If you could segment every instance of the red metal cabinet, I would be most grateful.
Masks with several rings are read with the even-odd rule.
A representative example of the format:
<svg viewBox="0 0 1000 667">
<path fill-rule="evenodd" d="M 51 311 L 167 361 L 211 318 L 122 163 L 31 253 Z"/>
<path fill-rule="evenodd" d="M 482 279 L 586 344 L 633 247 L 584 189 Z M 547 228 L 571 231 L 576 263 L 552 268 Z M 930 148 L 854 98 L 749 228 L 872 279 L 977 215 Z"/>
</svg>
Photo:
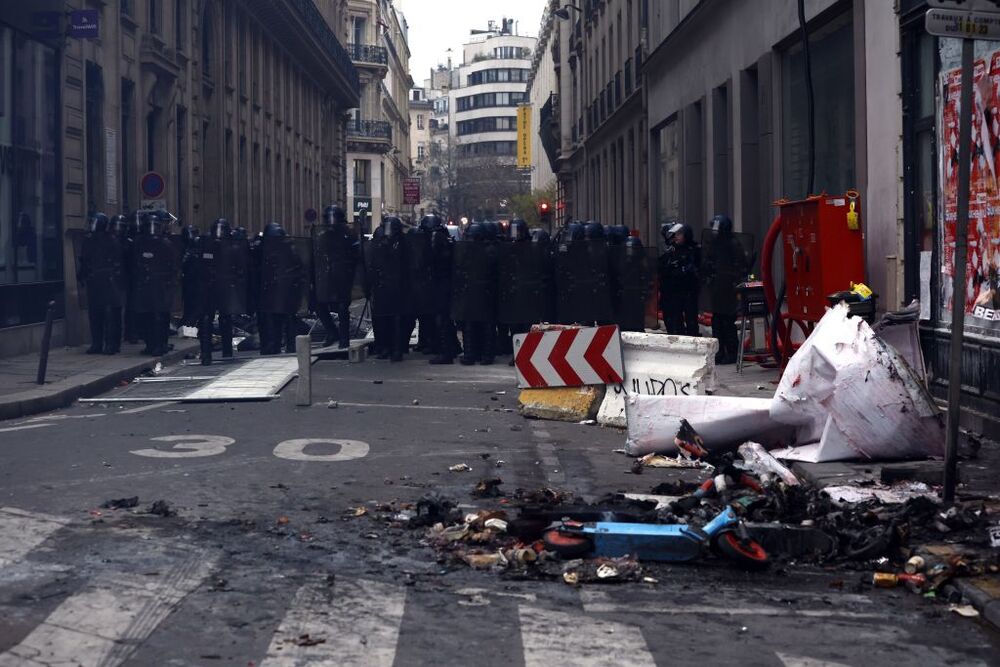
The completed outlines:
<svg viewBox="0 0 1000 667">
<path fill-rule="evenodd" d="M 828 304 L 827 295 L 850 289 L 852 283 L 865 282 L 863 239 L 860 222 L 860 200 L 852 194 L 853 199 L 843 195 L 827 195 L 815 196 L 799 201 L 779 202 L 786 288 L 789 319 L 816 322 L 822 317 Z M 852 229 L 848 216 L 852 200 L 858 215 L 856 229 Z"/>
</svg>

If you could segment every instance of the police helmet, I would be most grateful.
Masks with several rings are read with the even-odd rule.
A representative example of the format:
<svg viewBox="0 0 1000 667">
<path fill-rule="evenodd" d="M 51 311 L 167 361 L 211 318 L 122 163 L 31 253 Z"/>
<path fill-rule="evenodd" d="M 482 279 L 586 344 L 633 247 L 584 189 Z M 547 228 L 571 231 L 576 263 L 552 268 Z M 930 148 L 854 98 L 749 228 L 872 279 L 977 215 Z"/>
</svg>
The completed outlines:
<svg viewBox="0 0 1000 667">
<path fill-rule="evenodd" d="M 104 233 L 109 231 L 110 227 L 110 220 L 104 213 L 96 212 L 89 217 L 89 227 L 91 232 L 96 233 Z"/>
<path fill-rule="evenodd" d="M 272 221 L 265 226 L 262 234 L 263 238 L 281 238 L 287 236 L 286 232 L 283 228 L 280 223 Z"/>
<path fill-rule="evenodd" d="M 717 234 L 722 235 L 730 235 L 733 231 L 733 222 L 727 215 L 721 214 L 716 214 L 710 222 L 710 229 Z"/>
<path fill-rule="evenodd" d="M 589 221 L 584 228 L 584 238 L 588 240 L 600 240 L 605 238 L 605 231 L 603 226 L 599 222 Z"/>
<path fill-rule="evenodd" d="M 607 231 L 608 242 L 612 245 L 621 245 L 626 241 L 629 235 L 629 231 L 627 227 L 623 225 L 615 225 L 609 227 Z"/>
<path fill-rule="evenodd" d="M 340 206 L 334 205 L 329 205 L 324 209 L 322 221 L 326 224 L 337 224 L 346 223 L 346 215 L 344 211 Z"/>
<path fill-rule="evenodd" d="M 185 245 L 191 245 L 200 237 L 200 231 L 195 225 L 188 225 L 183 228 L 181 235 Z"/>
<path fill-rule="evenodd" d="M 483 223 L 473 222 L 468 227 L 465 232 L 465 239 L 472 241 L 482 241 L 486 239 L 486 231 Z"/>
<path fill-rule="evenodd" d="M 530 239 L 530 232 L 526 222 L 522 219 L 516 218 L 510 222 L 510 236 L 513 241 L 526 241 Z"/>
<path fill-rule="evenodd" d="M 238 227 L 232 230 L 232 238 L 238 240 L 247 240 L 247 230 L 243 227 Z"/>
<path fill-rule="evenodd" d="M 566 227 L 566 233 L 570 241 L 584 240 L 584 225 L 577 222 L 571 222 Z"/>
<path fill-rule="evenodd" d="M 231 235 L 231 228 L 227 219 L 220 217 L 215 220 L 212 225 L 211 236 L 215 239 L 219 240 L 229 238 Z"/>
<path fill-rule="evenodd" d="M 550 241 L 550 236 L 547 230 L 540 228 L 532 229 L 530 233 L 532 242 L 539 243 L 546 243 Z"/>
</svg>

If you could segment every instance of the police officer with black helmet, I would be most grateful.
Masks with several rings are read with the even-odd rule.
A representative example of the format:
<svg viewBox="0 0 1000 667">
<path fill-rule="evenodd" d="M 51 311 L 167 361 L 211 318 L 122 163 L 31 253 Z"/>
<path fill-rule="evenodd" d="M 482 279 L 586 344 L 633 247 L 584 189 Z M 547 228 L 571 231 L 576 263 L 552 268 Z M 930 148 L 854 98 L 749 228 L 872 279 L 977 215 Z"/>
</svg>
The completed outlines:
<svg viewBox="0 0 1000 667">
<path fill-rule="evenodd" d="M 138 211 L 138 232 L 131 248 L 129 267 L 132 280 L 131 286 L 134 311 L 139 324 L 138 328 L 145 342 L 144 355 L 160 356 L 168 352 L 169 321 L 180 264 L 174 244 L 164 233 L 166 224 L 173 218 L 164 211 Z"/>
<path fill-rule="evenodd" d="M 463 344 L 464 352 L 460 362 L 464 365 L 476 364 L 491 365 L 495 359 L 495 336 L 497 281 L 497 263 L 495 244 L 488 239 L 495 238 L 495 230 L 491 231 L 487 223 L 471 223 L 462 241 L 456 245 L 454 266 L 452 311 L 454 319 L 463 322 Z"/>
<path fill-rule="evenodd" d="M 339 349 L 346 349 L 350 342 L 350 307 L 355 271 L 360 251 L 358 239 L 348 225 L 344 210 L 338 205 L 328 205 L 324 210 L 321 220 L 312 230 L 313 254 L 312 298 L 314 311 L 322 323 L 326 332 L 324 346 L 330 346 L 337 342 Z M 334 326 L 331 310 L 337 313 L 337 326 Z"/>
<path fill-rule="evenodd" d="M 259 287 L 257 308 L 261 355 L 281 354 L 283 340 L 286 351 L 291 352 L 295 349 L 293 319 L 298 309 L 301 296 L 304 265 L 302 260 L 288 241 L 288 235 L 280 223 L 273 221 L 267 224 L 263 230 L 257 252 Z"/>
<path fill-rule="evenodd" d="M 665 244 L 664 249 L 658 260 L 658 270 L 660 294 L 660 304 L 667 332 L 671 334 L 693 336 L 699 336 L 698 315 L 699 280 L 701 260 L 700 247 L 695 241 L 691 227 L 676 220 L 672 220 L 661 225 L 661 236 Z"/>
<path fill-rule="evenodd" d="M 432 341 L 436 355 L 429 362 L 435 365 L 452 364 L 459 348 L 455 325 L 451 315 L 451 305 L 453 270 L 454 242 L 442 219 L 435 213 L 424 217 L 431 236 L 431 305 L 434 322 L 434 333 L 435 337 Z"/>
<path fill-rule="evenodd" d="M 91 343 L 87 354 L 116 354 L 120 351 L 122 315 L 126 287 L 124 265 L 124 254 L 120 238 L 112 229 L 111 222 L 105 214 L 97 212 L 90 216 L 88 232 L 83 241 L 78 277 L 87 290 Z"/>
<path fill-rule="evenodd" d="M 719 350 L 716 357 L 717 364 L 736 364 L 739 343 L 735 321 L 739 305 L 737 285 L 746 280 L 749 269 L 749 261 L 744 247 L 736 237 L 732 220 L 727 215 L 717 214 L 710 222 L 710 229 L 704 250 L 704 272 L 711 302 L 713 336 L 719 340 Z"/>
<path fill-rule="evenodd" d="M 201 275 L 199 241 L 200 231 L 195 225 L 186 225 L 181 232 L 181 238 L 183 249 L 181 265 L 181 277 L 183 308 L 182 322 L 186 327 L 197 327 L 203 308 L 203 279 Z"/>
<path fill-rule="evenodd" d="M 372 256 L 370 278 L 371 282 L 373 325 L 375 329 L 377 356 L 381 359 L 389 359 L 393 362 L 402 361 L 403 349 L 406 344 L 402 323 L 405 306 L 405 255 L 402 220 L 395 216 L 384 216 L 380 228 L 373 236 L 371 252 Z"/>
</svg>

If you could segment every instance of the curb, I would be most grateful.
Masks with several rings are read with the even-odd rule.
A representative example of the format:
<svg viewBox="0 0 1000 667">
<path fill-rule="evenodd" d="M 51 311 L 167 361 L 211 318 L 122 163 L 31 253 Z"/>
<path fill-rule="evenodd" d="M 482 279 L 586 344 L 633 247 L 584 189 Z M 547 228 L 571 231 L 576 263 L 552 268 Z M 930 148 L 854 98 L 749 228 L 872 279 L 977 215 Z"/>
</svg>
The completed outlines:
<svg viewBox="0 0 1000 667">
<path fill-rule="evenodd" d="M 981 618 L 992 625 L 994 629 L 1000 630 L 1000 599 L 994 597 L 970 581 L 960 579 L 956 579 L 954 583 L 967 601 L 980 612 Z"/>
<path fill-rule="evenodd" d="M 92 372 L 79 374 L 52 384 L 6 396 L 0 398 L 0 421 L 24 417 L 65 407 L 71 404 L 79 398 L 92 397 L 114 388 L 123 380 L 129 380 L 155 367 L 157 363 L 167 363 L 183 359 L 197 346 L 180 346 L 163 356 L 145 358 L 134 365 L 118 369 L 110 373 Z"/>
</svg>

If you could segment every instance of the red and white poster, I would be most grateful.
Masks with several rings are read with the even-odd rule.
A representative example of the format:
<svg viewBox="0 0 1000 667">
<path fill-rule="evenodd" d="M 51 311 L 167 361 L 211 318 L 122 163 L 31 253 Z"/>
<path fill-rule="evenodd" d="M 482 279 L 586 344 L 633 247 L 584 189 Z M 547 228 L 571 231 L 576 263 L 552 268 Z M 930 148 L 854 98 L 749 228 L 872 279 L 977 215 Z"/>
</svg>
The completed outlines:
<svg viewBox="0 0 1000 667">
<path fill-rule="evenodd" d="M 941 301 L 944 320 L 950 320 L 952 309 L 957 302 L 964 309 L 967 325 L 1000 330 L 1000 285 L 997 280 L 1000 269 L 1000 50 L 974 62 L 974 98 L 972 126 L 972 162 L 970 176 L 969 236 L 966 286 L 961 295 L 953 295 L 953 286 L 957 209 L 959 128 L 961 73 L 958 68 L 942 72 L 943 107 L 938 135 L 942 191 L 941 260 Z"/>
</svg>

